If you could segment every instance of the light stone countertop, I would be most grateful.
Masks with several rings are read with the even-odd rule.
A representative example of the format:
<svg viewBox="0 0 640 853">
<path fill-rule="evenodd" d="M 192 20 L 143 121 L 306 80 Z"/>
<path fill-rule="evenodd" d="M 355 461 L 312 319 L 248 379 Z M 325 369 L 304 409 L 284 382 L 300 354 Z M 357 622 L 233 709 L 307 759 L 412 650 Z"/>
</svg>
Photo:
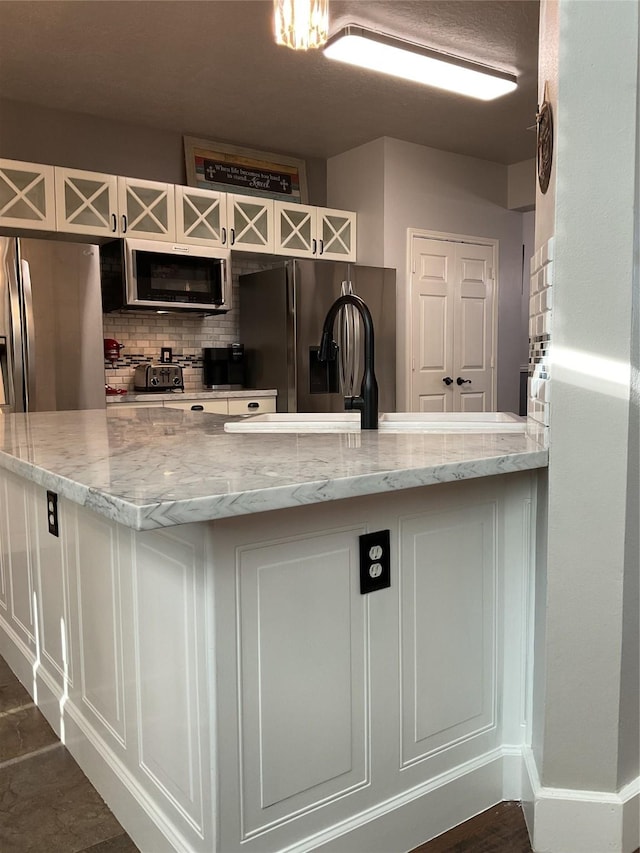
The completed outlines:
<svg viewBox="0 0 640 853">
<path fill-rule="evenodd" d="M 181 391 L 182 390 L 163 392 L 131 392 L 124 395 L 106 395 L 106 401 L 108 405 L 117 403 L 138 402 L 186 401 L 195 400 L 209 400 L 233 398 L 261 398 L 271 396 L 277 396 L 277 390 L 273 389 L 261 390 L 243 389 L 239 390 L 221 390 Z"/>
<path fill-rule="evenodd" d="M 531 434 L 517 432 L 399 434 L 380 435 L 376 430 L 352 434 L 272 434 L 224 433 L 224 422 L 238 418 L 166 408 L 131 408 L 115 406 L 102 410 L 4 415 L 0 419 L 0 466 L 129 527 L 140 530 L 223 518 L 439 483 L 546 467 L 548 452 Z"/>
</svg>

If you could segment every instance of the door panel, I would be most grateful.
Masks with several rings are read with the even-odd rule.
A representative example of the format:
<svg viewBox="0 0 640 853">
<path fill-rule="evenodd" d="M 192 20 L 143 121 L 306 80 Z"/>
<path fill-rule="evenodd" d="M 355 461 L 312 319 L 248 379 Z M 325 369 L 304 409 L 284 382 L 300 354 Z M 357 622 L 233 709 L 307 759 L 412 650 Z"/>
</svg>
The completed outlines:
<svg viewBox="0 0 640 853">
<path fill-rule="evenodd" d="M 412 246 L 411 310 L 412 314 L 412 362 L 411 407 L 413 411 L 490 411 L 494 409 L 493 390 L 494 290 L 493 271 L 495 264 L 493 246 L 434 239 L 414 236 Z"/>
<path fill-rule="evenodd" d="M 455 268 L 455 256 L 451 247 L 444 242 L 421 239 L 419 253 L 414 258 L 414 267 L 418 272 L 412 275 L 412 338 L 413 342 L 412 365 L 412 410 L 432 412 L 450 411 L 452 395 L 442 381 L 452 369 L 453 353 L 453 313 L 451 308 L 453 283 L 450 278 Z"/>
</svg>

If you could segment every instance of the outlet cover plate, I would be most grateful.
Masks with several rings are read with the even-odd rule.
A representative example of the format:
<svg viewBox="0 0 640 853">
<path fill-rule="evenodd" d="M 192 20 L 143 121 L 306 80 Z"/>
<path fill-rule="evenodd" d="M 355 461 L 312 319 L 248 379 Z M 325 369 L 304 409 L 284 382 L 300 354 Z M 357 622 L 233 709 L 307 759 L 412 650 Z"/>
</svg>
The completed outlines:
<svg viewBox="0 0 640 853">
<path fill-rule="evenodd" d="M 360 572 L 360 594 L 365 594 L 390 587 L 390 531 L 386 529 L 359 536 Z"/>
</svg>

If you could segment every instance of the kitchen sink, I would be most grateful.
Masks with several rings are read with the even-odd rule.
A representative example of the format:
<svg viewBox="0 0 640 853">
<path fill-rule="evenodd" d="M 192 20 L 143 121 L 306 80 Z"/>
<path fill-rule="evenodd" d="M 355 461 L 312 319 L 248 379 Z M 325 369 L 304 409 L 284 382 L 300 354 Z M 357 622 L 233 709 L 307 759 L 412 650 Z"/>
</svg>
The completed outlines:
<svg viewBox="0 0 640 853">
<path fill-rule="evenodd" d="M 431 413 L 411 412 L 401 413 L 382 413 L 379 417 L 378 431 L 387 433 L 410 432 L 470 432 L 523 432 L 526 427 L 526 420 L 512 413 L 500 412 L 460 413 L 447 413 L 435 412 Z"/>
<path fill-rule="evenodd" d="M 379 415 L 378 434 L 442 432 L 525 432 L 526 420 L 511 413 L 498 412 L 478 413 L 424 413 L 407 412 L 403 413 L 383 413 Z M 223 428 L 228 432 L 265 433 L 349 433 L 360 432 L 360 412 L 341 412 L 337 413 L 274 413 L 257 415 L 226 423 Z"/>
<path fill-rule="evenodd" d="M 270 413 L 251 416 L 232 422 L 226 422 L 224 426 L 225 431 L 230 432 L 298 433 L 351 432 L 360 432 L 360 413 L 356 412 L 324 413 Z"/>
</svg>

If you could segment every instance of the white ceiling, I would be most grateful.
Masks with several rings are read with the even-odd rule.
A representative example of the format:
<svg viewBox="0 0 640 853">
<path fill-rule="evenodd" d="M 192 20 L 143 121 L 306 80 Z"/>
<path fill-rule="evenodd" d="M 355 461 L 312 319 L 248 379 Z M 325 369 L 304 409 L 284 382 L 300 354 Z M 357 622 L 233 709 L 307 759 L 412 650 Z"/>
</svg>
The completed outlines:
<svg viewBox="0 0 640 853">
<path fill-rule="evenodd" d="M 538 0 L 330 0 L 331 31 L 350 21 L 514 72 L 519 77 L 518 91 L 492 102 L 480 102 L 329 61 L 318 51 L 296 52 L 273 43 L 271 0 L 83 0 L 71 2 L 19 0 L 0 0 L 0 95 L 5 98 L 94 115 L 304 157 L 328 157 L 384 135 L 506 164 L 534 157 L 535 134 L 525 128 L 535 123 L 538 25 Z"/>
</svg>

